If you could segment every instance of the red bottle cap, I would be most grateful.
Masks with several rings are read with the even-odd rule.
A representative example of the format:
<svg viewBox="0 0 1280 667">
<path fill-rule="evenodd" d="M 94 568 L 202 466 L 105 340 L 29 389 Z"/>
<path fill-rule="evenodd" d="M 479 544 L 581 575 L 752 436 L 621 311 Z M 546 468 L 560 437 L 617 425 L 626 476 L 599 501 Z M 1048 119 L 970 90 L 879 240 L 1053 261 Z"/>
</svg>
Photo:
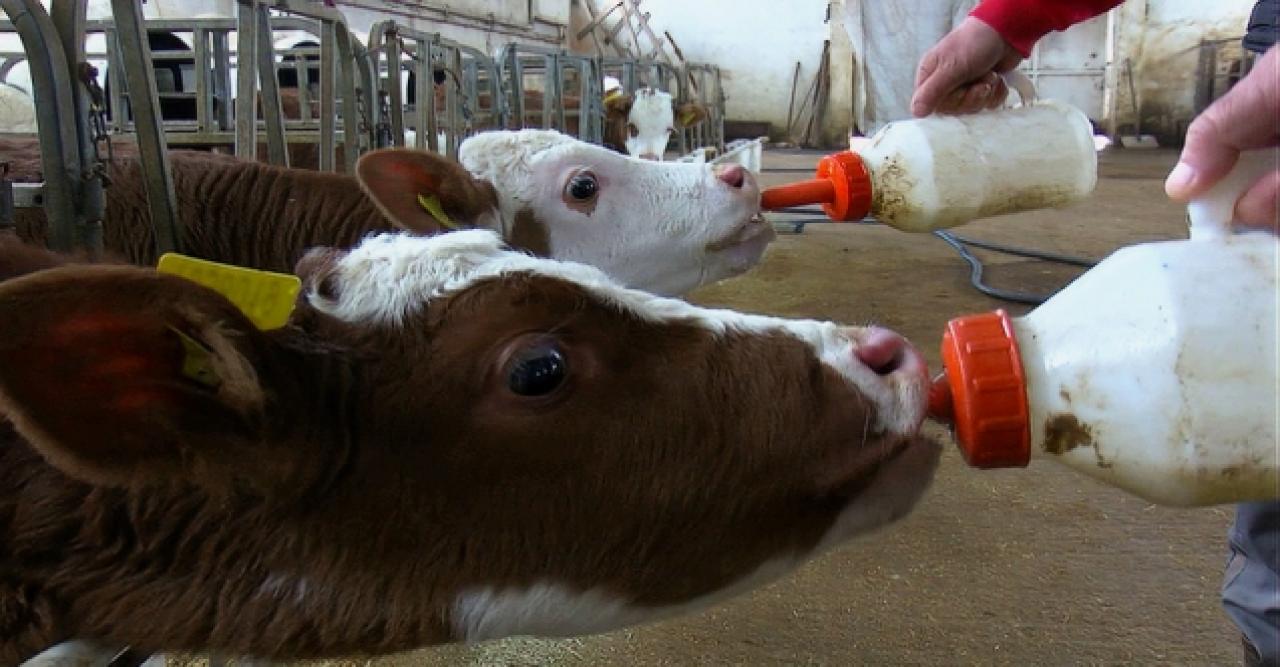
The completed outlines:
<svg viewBox="0 0 1280 667">
<path fill-rule="evenodd" d="M 1030 455 L 1030 425 L 1024 373 L 1011 319 L 1004 310 L 953 319 L 948 324 L 943 337 L 942 353 L 945 372 L 934 381 L 929 398 L 929 415 L 936 420 L 955 424 L 955 437 L 968 464 L 980 468 L 1019 467 L 1028 465 Z"/>
<path fill-rule="evenodd" d="M 857 221 L 865 217 L 870 210 L 872 198 L 872 186 L 869 174 L 861 158 L 851 151 L 844 151 L 823 157 L 818 163 L 814 179 L 768 188 L 762 191 L 761 205 L 764 210 L 773 210 L 816 203 L 821 204 L 828 217 L 835 221 Z"/>
</svg>

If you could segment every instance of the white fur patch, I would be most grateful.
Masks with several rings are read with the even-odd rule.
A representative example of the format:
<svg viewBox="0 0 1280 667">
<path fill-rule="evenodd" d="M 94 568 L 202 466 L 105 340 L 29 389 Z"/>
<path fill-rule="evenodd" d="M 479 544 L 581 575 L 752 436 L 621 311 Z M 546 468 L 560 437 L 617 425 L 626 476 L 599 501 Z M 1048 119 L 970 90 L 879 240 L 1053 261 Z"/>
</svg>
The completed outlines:
<svg viewBox="0 0 1280 667">
<path fill-rule="evenodd" d="M 91 642 L 79 640 L 74 640 L 61 643 L 51 647 L 22 663 L 19 667 L 97 667 L 107 664 L 121 652 L 122 648 L 110 648 Z"/>
<path fill-rule="evenodd" d="M 634 156 L 662 160 L 674 128 L 674 116 L 673 97 L 669 93 L 651 88 L 636 91 L 628 117 L 628 123 L 638 130 L 635 136 L 628 135 L 625 141 L 628 153 Z"/>
<path fill-rule="evenodd" d="M 607 149 L 589 144 L 553 130 L 524 129 L 517 131 L 483 132 L 467 138 L 459 148 L 459 161 L 465 169 L 478 177 L 500 186 L 499 191 L 504 200 L 526 205 L 533 201 L 538 193 L 533 175 L 537 161 L 553 149 L 567 150 L 606 151 Z M 507 205 L 504 209 L 508 223 L 520 205 Z"/>
<path fill-rule="evenodd" d="M 470 643 L 515 636 L 564 637 L 589 635 L 679 616 L 708 607 L 774 580 L 796 567 L 799 558 L 781 558 L 766 563 L 751 574 L 732 585 L 683 604 L 659 607 L 647 607 L 634 605 L 614 594 L 603 590 L 576 591 L 567 586 L 551 583 L 538 584 L 525 589 L 502 589 L 482 588 L 464 592 L 457 597 L 452 612 L 452 624 L 457 637 Z"/>
<path fill-rule="evenodd" d="M 335 270 L 339 286 L 337 300 L 324 299 L 312 287 L 306 296 L 317 309 L 345 321 L 395 326 L 436 298 L 462 290 L 479 281 L 511 274 L 525 273 L 561 279 L 578 285 L 598 298 L 650 322 L 680 322 L 701 327 L 719 336 L 731 332 L 758 333 L 784 332 L 808 344 L 823 363 L 836 370 L 876 405 L 880 421 L 874 430 L 895 433 L 913 432 L 922 416 L 922 402 L 916 392 L 924 389 L 901 386 L 904 378 L 879 376 L 857 360 L 853 352 L 856 343 L 847 329 L 831 322 L 785 319 L 694 306 L 686 302 L 623 287 L 596 268 L 582 264 L 543 259 L 507 249 L 498 234 L 483 230 L 468 230 L 430 237 L 393 233 L 372 236 L 341 258 Z"/>
</svg>

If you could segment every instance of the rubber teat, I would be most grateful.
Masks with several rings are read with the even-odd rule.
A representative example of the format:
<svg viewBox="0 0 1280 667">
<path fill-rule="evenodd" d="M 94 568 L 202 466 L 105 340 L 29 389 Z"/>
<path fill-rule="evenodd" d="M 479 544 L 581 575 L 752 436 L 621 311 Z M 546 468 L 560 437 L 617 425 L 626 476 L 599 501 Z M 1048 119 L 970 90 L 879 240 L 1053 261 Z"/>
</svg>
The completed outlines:
<svg viewBox="0 0 1280 667">
<path fill-rule="evenodd" d="M 822 204 L 825 214 L 834 221 L 859 221 L 869 213 L 872 199 L 872 186 L 869 174 L 861 158 L 851 151 L 843 151 L 825 156 L 818 163 L 814 179 L 767 188 L 762 192 L 761 207 L 767 211 L 809 204 Z"/>
<path fill-rule="evenodd" d="M 927 415 L 932 420 L 946 424 L 953 424 L 955 419 L 954 408 L 949 379 L 944 371 L 935 376 L 929 388 Z"/>
</svg>

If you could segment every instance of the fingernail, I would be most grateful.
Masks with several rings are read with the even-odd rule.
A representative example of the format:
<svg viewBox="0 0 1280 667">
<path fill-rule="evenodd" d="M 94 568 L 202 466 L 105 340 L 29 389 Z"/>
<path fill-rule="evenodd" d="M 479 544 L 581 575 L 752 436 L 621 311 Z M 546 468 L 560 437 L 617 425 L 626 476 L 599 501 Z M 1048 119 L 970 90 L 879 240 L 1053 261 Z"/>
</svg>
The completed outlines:
<svg viewBox="0 0 1280 667">
<path fill-rule="evenodd" d="M 1180 161 L 1171 172 L 1166 180 L 1165 187 L 1166 193 L 1171 197 L 1177 197 L 1191 188 L 1193 182 L 1196 176 L 1196 169 L 1190 165 Z"/>
</svg>

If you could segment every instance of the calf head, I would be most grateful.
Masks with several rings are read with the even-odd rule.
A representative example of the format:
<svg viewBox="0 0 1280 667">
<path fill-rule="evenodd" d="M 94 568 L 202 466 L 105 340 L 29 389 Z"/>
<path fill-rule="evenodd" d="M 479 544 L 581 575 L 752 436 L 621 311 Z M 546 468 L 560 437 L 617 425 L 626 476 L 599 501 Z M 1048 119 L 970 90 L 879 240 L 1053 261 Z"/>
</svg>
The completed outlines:
<svg viewBox="0 0 1280 667">
<path fill-rule="evenodd" d="M 677 105 L 670 93 L 652 88 L 642 88 L 633 95 L 616 91 L 605 97 L 606 121 L 606 141 L 613 145 L 624 146 L 628 154 L 644 159 L 661 161 L 674 130 L 693 126 L 705 120 L 708 114 L 706 108 L 697 102 L 688 102 Z"/>
<path fill-rule="evenodd" d="M 62 574 L 34 584 L 55 598 L 74 637 L 150 650 L 209 650 L 278 658 L 395 651 L 429 643 L 523 634 L 570 635 L 597 632 L 693 609 L 786 572 L 819 551 L 905 515 L 927 487 L 939 449 L 916 433 L 925 409 L 926 371 L 916 352 L 885 330 L 709 310 L 623 288 L 592 268 L 504 250 L 491 232 L 466 231 L 427 238 L 408 235 L 375 236 L 351 251 L 313 251 L 299 265 L 305 288 L 292 324 L 272 332 L 258 331 L 218 293 L 137 267 L 59 267 L 0 284 L 0 398 L 23 438 L 62 472 L 103 491 L 75 508 L 117 503 L 114 513 L 98 506 L 92 527 L 29 525 L 27 532 L 90 542 L 47 546 Z M 99 531 L 123 530 L 129 539 L 95 546 Z"/>
<path fill-rule="evenodd" d="M 365 154 L 356 166 L 361 185 L 391 220 L 410 230 L 440 229 L 439 223 L 423 207 L 420 195 L 435 195 L 455 221 L 479 220 L 479 226 L 500 230 L 510 244 L 541 256 L 593 265 L 629 287 L 665 294 L 679 295 L 701 285 L 742 273 L 757 264 L 775 233 L 759 212 L 759 189 L 751 173 L 736 164 L 721 166 L 640 161 L 550 130 L 484 132 L 467 139 L 460 148 L 460 167 L 437 155 L 405 149 L 388 149 Z"/>
</svg>

